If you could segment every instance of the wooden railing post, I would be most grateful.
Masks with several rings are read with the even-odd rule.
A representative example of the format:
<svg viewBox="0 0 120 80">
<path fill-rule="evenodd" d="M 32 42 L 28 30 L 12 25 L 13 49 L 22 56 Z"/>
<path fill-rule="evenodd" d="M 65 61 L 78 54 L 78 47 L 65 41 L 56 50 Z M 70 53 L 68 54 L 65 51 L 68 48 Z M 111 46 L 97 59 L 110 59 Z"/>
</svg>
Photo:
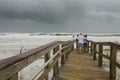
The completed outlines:
<svg viewBox="0 0 120 80">
<path fill-rule="evenodd" d="M 63 54 L 61 57 L 61 64 L 63 65 L 65 62 L 65 55 L 62 53 L 66 50 L 63 49 L 61 52 L 61 54 Z M 66 45 L 62 44 L 61 47 L 64 47 Z"/>
<path fill-rule="evenodd" d="M 89 42 L 88 40 L 87 47 L 87 53 L 89 53 Z"/>
<path fill-rule="evenodd" d="M 115 80 L 116 78 L 116 66 L 115 66 L 113 61 L 117 62 L 116 61 L 116 59 L 117 49 L 115 47 L 111 47 L 110 53 L 110 57 L 112 61 L 110 61 L 110 78 L 111 80 Z"/>
<path fill-rule="evenodd" d="M 68 56 L 71 53 L 71 45 L 68 47 Z M 71 44 L 71 43 L 70 43 Z"/>
<path fill-rule="evenodd" d="M 59 73 L 58 60 L 57 61 L 54 66 L 53 69 L 53 77 L 57 77 Z M 57 46 L 57 47 L 53 49 L 53 54 L 54 54 L 59 50 L 59 46 Z"/>
<path fill-rule="evenodd" d="M 70 53 L 73 49 L 73 43 L 71 42 L 72 43 L 68 43 L 72 45 L 68 48 L 70 48 Z M 63 47 L 65 46 L 64 44 Z"/>
<path fill-rule="evenodd" d="M 6 80 L 18 80 L 18 73 L 15 74 L 11 77 L 8 79 Z"/>
<path fill-rule="evenodd" d="M 75 41 L 73 41 L 72 44 L 72 50 L 74 50 L 74 45 Z"/>
<path fill-rule="evenodd" d="M 90 50 L 91 53 L 91 57 L 93 54 L 93 42 L 91 42 L 91 50 L 90 48 L 91 52 Z"/>
<path fill-rule="evenodd" d="M 71 45 L 67 48 L 66 59 L 68 59 L 68 55 L 70 54 L 72 50 L 71 51 L 72 48 L 71 47 L 73 46 L 71 42 L 67 45 Z"/>
<path fill-rule="evenodd" d="M 46 63 L 50 58 L 50 52 L 46 53 L 48 54 L 45 54 L 45 55 L 44 59 Z M 48 76 L 49 78 L 48 74 L 46 74 L 45 79 L 46 80 L 48 80 Z M 46 69 L 48 69 L 50 65 L 46 66 L 45 70 Z"/>
<path fill-rule="evenodd" d="M 94 49 L 93 53 L 94 51 L 93 56 L 93 60 L 96 60 L 96 43 L 94 43 Z"/>
<path fill-rule="evenodd" d="M 92 42 L 90 42 L 90 56 L 92 53 Z"/>
<path fill-rule="evenodd" d="M 101 44 L 99 44 L 99 55 L 98 59 L 99 57 L 98 64 L 101 68 L 102 64 L 102 57 L 103 49 L 103 45 Z"/>
</svg>

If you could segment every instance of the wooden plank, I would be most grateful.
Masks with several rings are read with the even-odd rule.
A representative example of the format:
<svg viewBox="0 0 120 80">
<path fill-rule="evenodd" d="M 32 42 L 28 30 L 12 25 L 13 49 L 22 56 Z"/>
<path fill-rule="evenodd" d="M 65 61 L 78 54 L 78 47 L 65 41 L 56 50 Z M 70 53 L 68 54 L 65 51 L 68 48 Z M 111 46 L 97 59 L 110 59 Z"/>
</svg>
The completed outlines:
<svg viewBox="0 0 120 80">
<path fill-rule="evenodd" d="M 93 53 L 94 51 L 93 56 L 93 60 L 96 60 L 96 43 L 94 43 L 94 49 Z"/>
<path fill-rule="evenodd" d="M 101 68 L 97 67 L 97 65 L 95 61 L 93 61 L 91 56 L 88 55 L 90 54 L 81 53 L 83 54 L 77 54 L 77 51 L 73 51 L 69 56 L 68 60 L 66 62 L 66 64 L 65 64 L 61 67 L 60 72 L 59 79 L 57 80 L 61 79 L 66 80 L 108 80 L 108 74 L 107 72 L 103 72 L 105 71 Z M 58 79 L 53 79 L 56 80 Z"/>
<path fill-rule="evenodd" d="M 92 53 L 90 53 L 92 57 L 93 53 L 93 42 L 91 42 L 90 52 Z"/>
<path fill-rule="evenodd" d="M 34 61 L 36 60 L 35 57 L 35 55 L 33 55 L 27 58 L 27 63 L 28 65 Z"/>
<path fill-rule="evenodd" d="M 103 49 L 103 45 L 101 44 L 99 44 L 99 55 L 98 59 L 99 57 L 98 61 L 98 65 L 101 67 L 103 62 L 102 61 L 103 56 L 102 58 Z"/>
<path fill-rule="evenodd" d="M 0 80 L 4 80 L 7 79 L 13 75 L 13 76 L 27 65 L 27 59 L 24 60 L 19 62 L 14 65 L 11 66 L 5 69 L 0 72 Z"/>
<path fill-rule="evenodd" d="M 115 80 L 116 78 L 116 67 L 114 63 L 115 62 L 110 61 L 110 79 Z M 110 56 L 111 59 L 116 62 L 117 49 L 115 47 L 111 47 Z"/>
<path fill-rule="evenodd" d="M 59 72 L 58 62 L 59 57 L 57 58 L 56 56 L 54 60 L 55 61 L 56 59 L 56 62 L 54 66 L 53 67 L 53 77 L 54 77 L 58 76 Z M 59 50 L 59 46 L 55 47 L 53 50 L 53 54 L 54 54 Z"/>
<path fill-rule="evenodd" d="M 45 55 L 44 59 L 46 63 L 50 58 L 50 52 L 49 52 Z M 45 80 L 48 80 L 49 76 L 48 77 L 48 72 L 45 77 Z M 45 70 L 49 69 L 50 64 L 47 64 L 49 65 L 45 67 Z"/>
<path fill-rule="evenodd" d="M 15 65 L 13 65 L 0 72 L 0 80 L 4 80 L 8 79 L 15 74 Z"/>
<path fill-rule="evenodd" d="M 40 78 L 39 76 L 37 80 L 44 80 L 46 76 L 50 70 L 49 68 L 47 69 L 45 69 L 42 74 L 41 76 L 40 74 Z"/>
<path fill-rule="evenodd" d="M 15 74 L 11 77 L 7 80 L 18 80 L 18 73 Z"/>
<path fill-rule="evenodd" d="M 112 47 L 116 47 L 115 48 L 120 50 L 120 43 L 116 43 L 110 42 L 110 44 Z"/>
</svg>

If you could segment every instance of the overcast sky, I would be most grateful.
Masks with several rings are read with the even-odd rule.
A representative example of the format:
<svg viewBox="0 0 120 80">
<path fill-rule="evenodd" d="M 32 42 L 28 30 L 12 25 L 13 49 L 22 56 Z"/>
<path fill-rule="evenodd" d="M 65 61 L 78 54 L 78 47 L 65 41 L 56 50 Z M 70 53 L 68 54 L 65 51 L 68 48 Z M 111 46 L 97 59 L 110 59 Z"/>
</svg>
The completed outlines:
<svg viewBox="0 0 120 80">
<path fill-rule="evenodd" d="M 120 0 L 0 0 L 0 32 L 120 32 Z"/>
</svg>

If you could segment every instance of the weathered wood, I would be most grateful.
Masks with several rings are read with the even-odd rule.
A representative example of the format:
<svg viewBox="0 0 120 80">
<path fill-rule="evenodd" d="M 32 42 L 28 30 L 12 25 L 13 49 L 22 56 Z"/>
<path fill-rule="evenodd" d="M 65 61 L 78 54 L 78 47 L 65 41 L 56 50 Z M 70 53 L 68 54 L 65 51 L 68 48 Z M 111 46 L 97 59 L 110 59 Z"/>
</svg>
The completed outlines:
<svg viewBox="0 0 120 80">
<path fill-rule="evenodd" d="M 66 61 L 68 59 L 69 51 L 69 47 L 65 50 L 67 50 L 66 55 Z"/>
<path fill-rule="evenodd" d="M 15 74 L 11 77 L 7 80 L 18 80 L 18 73 Z"/>
<path fill-rule="evenodd" d="M 53 68 L 53 77 L 57 77 L 59 73 L 58 62 L 59 61 L 57 61 Z"/>
<path fill-rule="evenodd" d="M 33 55 L 27 58 L 27 64 L 29 64 L 36 60 L 35 57 L 35 55 Z"/>
<path fill-rule="evenodd" d="M 53 77 L 57 77 L 59 73 L 59 69 L 58 64 L 59 66 L 58 62 L 58 58 L 54 66 L 53 67 Z M 54 54 L 59 50 L 59 46 L 57 46 L 57 47 L 53 49 L 53 54 Z"/>
<path fill-rule="evenodd" d="M 92 53 L 90 53 L 92 57 L 93 53 L 93 42 L 91 42 L 91 46 L 90 51 Z"/>
<path fill-rule="evenodd" d="M 50 66 L 49 66 L 49 69 L 47 68 L 48 70 L 45 69 L 45 71 L 42 74 L 41 76 L 39 76 L 39 78 L 41 80 L 45 79 L 46 76 L 46 77 L 49 71 L 53 68 L 53 77 L 56 77 L 58 75 L 54 76 L 54 73 L 56 73 L 56 72 L 54 72 L 54 69 L 57 67 L 55 66 L 58 61 L 61 55 L 62 56 L 62 54 L 60 54 L 56 51 L 59 50 L 59 47 L 58 46 L 53 49 L 53 53 L 55 54 L 53 56 L 56 55 L 54 58 L 52 58 L 53 60 L 52 62 L 50 62 Z M 35 78 L 34 75 L 31 80 L 33 80 L 33 78 Z M 46 67 L 49 65 L 49 62 Z M 54 52 L 57 52 L 57 53 L 54 53 Z M 57 68 L 59 70 L 59 68 Z M 46 72 L 46 71 L 48 71 Z M 64 52 L 65 53 L 65 52 Z M 57 54 L 57 55 L 56 54 Z M 48 62 L 48 61 L 47 62 Z M 59 73 L 59 72 L 58 72 Z"/>
<path fill-rule="evenodd" d="M 116 67 L 120 68 L 120 64 L 117 62 L 116 61 L 116 57 L 117 49 L 120 50 L 120 44 L 115 43 L 111 42 L 101 42 L 87 41 L 91 43 L 91 50 L 90 48 L 91 52 L 91 53 L 95 52 L 98 53 L 98 65 L 101 66 L 102 66 L 103 61 L 102 60 L 103 57 L 109 60 L 110 62 L 110 78 L 111 80 L 115 80 L 116 78 Z M 112 47 L 111 48 L 111 53 L 110 57 L 107 55 L 103 54 L 103 45 L 108 46 Z M 94 45 L 94 49 L 93 47 L 93 43 L 94 44 L 99 44 L 99 52 L 95 51 L 96 49 L 95 45 Z M 94 60 L 96 55 L 96 54 L 94 53 L 93 58 Z"/>
<path fill-rule="evenodd" d="M 0 80 L 4 80 L 8 79 L 14 75 L 15 73 L 15 65 L 13 65 L 0 72 Z"/>
<path fill-rule="evenodd" d="M 61 64 L 63 65 L 65 63 L 65 59 L 63 54 L 61 57 Z"/>
<path fill-rule="evenodd" d="M 61 64 L 63 65 L 65 62 L 65 55 L 64 53 L 61 57 Z M 61 47 L 63 48 L 65 45 L 66 44 L 62 44 Z M 61 52 L 61 55 L 65 50 L 64 48 Z"/>
<path fill-rule="evenodd" d="M 0 61 L 0 71 L 6 68 L 7 67 L 12 65 L 27 58 L 31 56 L 40 52 L 41 53 L 42 51 L 42 53 L 46 51 L 46 49 L 50 49 L 49 50 L 53 48 L 57 45 L 59 44 L 55 44 L 58 42 L 53 42 L 55 43 L 51 43 L 48 48 L 48 45 L 45 45 L 35 49 L 31 50 L 27 52 L 25 52 L 21 54 L 8 58 Z M 45 54 L 47 53 L 42 54 L 41 56 Z M 55 45 L 55 46 L 54 47 L 54 45 Z"/>
<path fill-rule="evenodd" d="M 93 56 L 93 60 L 96 60 L 96 44 L 94 42 L 94 49 L 93 53 L 94 51 Z"/>
<path fill-rule="evenodd" d="M 120 50 L 120 43 L 116 43 L 110 42 L 109 45 L 111 45 L 112 47 L 116 47 L 115 48 Z"/>
<path fill-rule="evenodd" d="M 88 40 L 87 47 L 87 53 L 89 53 L 89 42 Z"/>
<path fill-rule="evenodd" d="M 108 80 L 108 74 L 107 72 L 103 72 L 103 69 L 98 67 L 97 66 L 96 62 L 92 60 L 91 56 L 88 55 L 84 53 L 80 54 L 77 53 L 77 51 L 72 51 L 72 52 L 69 56 L 67 62 L 66 60 L 66 64 L 61 67 L 60 74 L 58 78 L 60 79 L 53 79 L 56 80 Z"/>
<path fill-rule="evenodd" d="M 102 57 L 103 49 L 103 45 L 101 44 L 99 44 L 99 55 L 98 59 L 99 57 L 98 61 L 98 65 L 101 67 L 103 62 L 102 61 Z"/>
<path fill-rule="evenodd" d="M 74 50 L 74 42 L 70 43 L 72 44 L 72 50 Z"/>
<path fill-rule="evenodd" d="M 117 49 L 115 47 L 111 47 L 110 55 L 110 59 L 111 57 L 112 61 L 110 61 L 110 79 L 115 80 L 116 78 L 116 67 L 114 63 L 112 62 L 115 61 L 116 62 Z"/>
<path fill-rule="evenodd" d="M 47 68 L 47 70 L 46 68 L 40 77 L 39 76 L 37 80 L 44 80 L 46 76 L 47 76 L 49 71 L 50 71 L 50 68 Z"/>
<path fill-rule="evenodd" d="M 45 55 L 44 59 L 46 63 L 50 58 L 50 52 L 46 53 L 48 54 L 45 54 Z M 45 79 L 46 80 L 48 80 L 49 77 L 48 74 L 46 74 Z M 45 70 L 49 69 L 50 64 L 47 64 L 49 65 L 45 67 Z"/>
<path fill-rule="evenodd" d="M 14 56 L 10 58 L 0 61 L 0 80 L 17 80 L 18 78 L 18 72 L 25 67 L 33 62 L 37 59 L 42 58 L 40 57 L 45 56 L 45 61 L 46 63 L 44 68 L 42 68 L 43 72 L 43 74 L 38 78 L 41 80 L 48 80 L 48 75 L 49 71 L 53 68 L 54 72 L 54 77 L 58 76 L 59 71 L 58 62 L 58 61 L 61 56 L 61 64 L 64 64 L 66 59 L 68 58 L 68 54 L 73 50 L 73 43 L 69 41 L 70 42 L 53 42 L 48 45 L 44 45 L 38 48 L 31 50 L 27 52 L 25 52 L 16 56 Z M 102 66 L 102 56 L 110 60 L 111 61 L 110 64 L 110 73 L 111 79 L 115 79 L 116 77 L 116 70 L 115 66 L 116 67 L 120 68 L 120 64 L 116 62 L 116 53 L 117 49 L 120 49 L 120 45 L 114 43 L 108 42 L 97 42 L 98 43 L 97 44 L 101 44 L 99 46 L 99 66 Z M 105 55 L 102 54 L 103 50 L 103 45 L 106 45 L 111 46 L 111 56 L 109 57 Z M 96 60 L 96 49 L 96 42 L 93 41 L 91 41 L 91 56 L 93 53 L 93 59 Z M 61 51 L 61 54 L 59 54 L 55 55 L 56 53 L 59 49 L 59 44 L 62 44 L 62 47 L 67 46 L 70 44 L 70 46 L 65 48 Z M 54 52 L 53 53 L 55 56 L 51 62 L 52 59 L 50 59 L 50 54 L 48 53 L 52 48 Z M 93 44 L 94 44 L 95 44 L 94 46 Z"/>
<path fill-rule="evenodd" d="M 1 61 L 0 62 L 0 80 L 5 80 L 9 78 L 13 75 L 18 72 L 26 66 L 33 62 L 34 60 L 38 58 L 45 54 L 47 54 L 43 52 L 48 52 L 48 50 L 50 50 L 55 47 L 59 44 L 61 43 L 57 42 L 54 42 L 48 45 L 44 45 L 40 47 L 29 51 L 24 53 L 20 54 L 19 55 L 8 58 Z M 38 57 L 38 55 L 37 54 L 41 55 Z M 34 54 L 36 55 L 33 55 Z"/>
</svg>

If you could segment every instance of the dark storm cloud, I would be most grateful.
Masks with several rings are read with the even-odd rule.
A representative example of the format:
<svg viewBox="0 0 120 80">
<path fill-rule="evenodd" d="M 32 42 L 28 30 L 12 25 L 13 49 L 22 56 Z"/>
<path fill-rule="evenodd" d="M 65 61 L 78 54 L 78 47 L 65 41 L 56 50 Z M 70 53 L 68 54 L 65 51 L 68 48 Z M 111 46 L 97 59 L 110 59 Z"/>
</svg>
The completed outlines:
<svg viewBox="0 0 120 80">
<path fill-rule="evenodd" d="M 59 22 L 63 22 L 69 19 L 70 16 L 74 16 L 74 14 L 72 14 L 77 12 L 78 15 L 78 8 L 81 8 L 81 5 L 79 4 L 75 4 L 77 3 L 73 1 L 59 0 L 60 1 L 52 0 L 1 0 L 0 3 L 0 17 L 11 19 L 19 19 L 28 20 L 26 19 L 40 22 L 54 23 Z M 81 12 L 82 14 L 82 11 Z"/>
<path fill-rule="evenodd" d="M 26 31 L 24 30 L 33 32 L 38 31 L 59 32 L 63 31 L 66 32 L 81 32 L 79 31 L 86 32 L 119 32 L 120 18 L 120 4 L 119 6 L 120 1 L 118 0 L 0 0 L 0 31 L 21 31 L 25 32 Z"/>
</svg>

